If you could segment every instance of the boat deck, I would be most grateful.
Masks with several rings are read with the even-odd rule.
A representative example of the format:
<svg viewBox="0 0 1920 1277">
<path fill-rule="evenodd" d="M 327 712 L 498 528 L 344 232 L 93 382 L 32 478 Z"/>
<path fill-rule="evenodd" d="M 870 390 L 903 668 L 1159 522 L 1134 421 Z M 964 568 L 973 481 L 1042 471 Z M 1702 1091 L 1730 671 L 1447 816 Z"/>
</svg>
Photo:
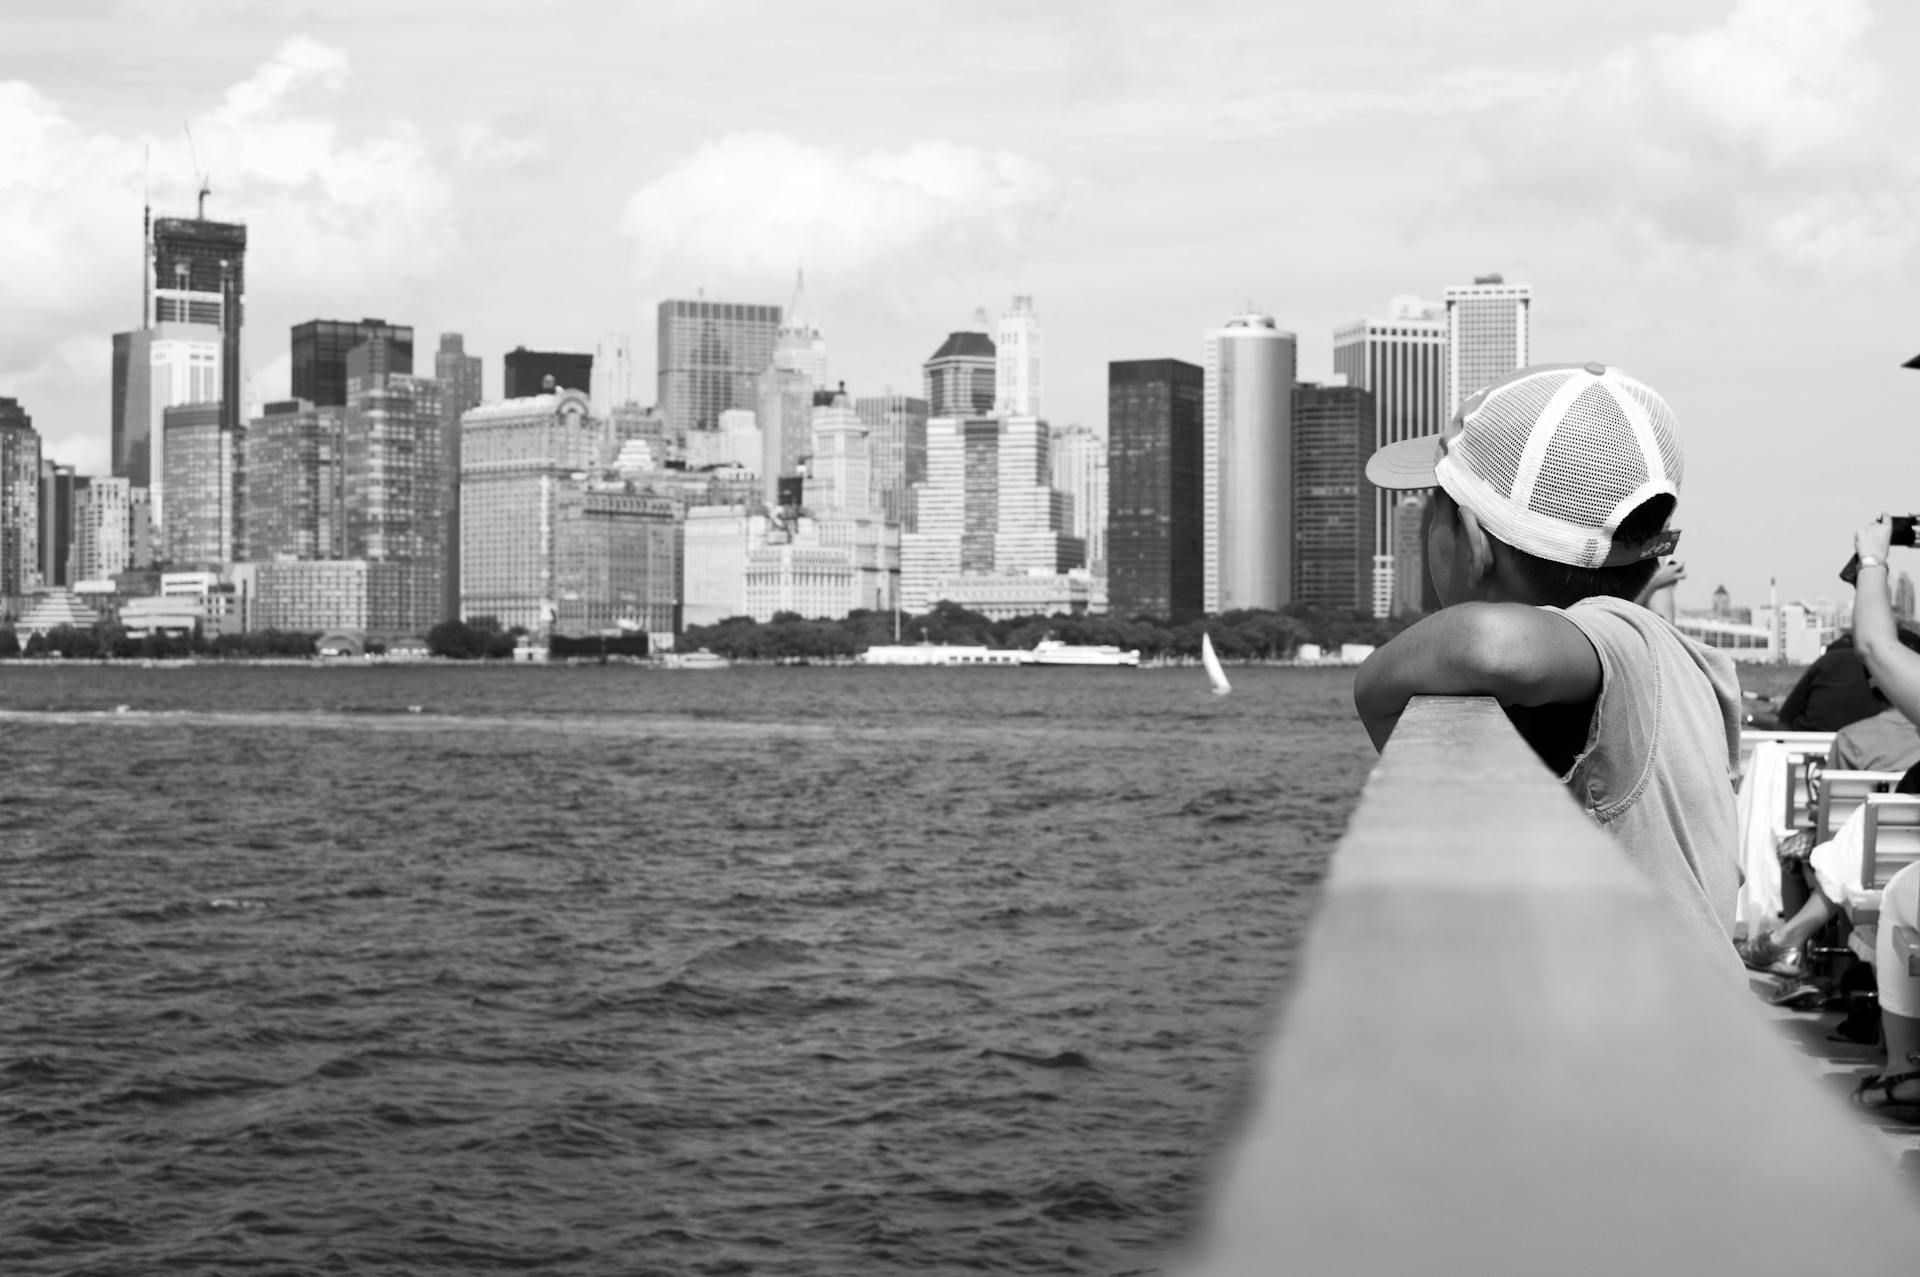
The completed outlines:
<svg viewBox="0 0 1920 1277">
<path fill-rule="evenodd" d="M 1895 1167 L 1899 1182 L 1920 1202 L 1920 1123 L 1904 1121 L 1885 1113 L 1847 1104 L 1847 1095 L 1864 1075 L 1883 1070 L 1882 1048 L 1835 1040 L 1834 1031 L 1844 1016 L 1837 1010 L 1796 1011 L 1768 1006 L 1763 999 L 1781 983 L 1771 976 L 1749 975 L 1763 1015 L 1796 1051 L 1807 1058 L 1818 1080 L 1856 1115 L 1874 1143 Z"/>
</svg>

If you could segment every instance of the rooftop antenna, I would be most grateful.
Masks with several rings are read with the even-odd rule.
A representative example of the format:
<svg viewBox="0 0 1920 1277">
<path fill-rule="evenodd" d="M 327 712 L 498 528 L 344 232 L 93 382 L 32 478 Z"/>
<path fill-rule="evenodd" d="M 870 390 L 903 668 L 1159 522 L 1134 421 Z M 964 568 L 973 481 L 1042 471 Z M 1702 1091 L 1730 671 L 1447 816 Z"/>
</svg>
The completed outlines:
<svg viewBox="0 0 1920 1277">
<path fill-rule="evenodd" d="M 197 152 L 191 135 L 190 122 L 182 121 L 190 151 L 190 158 L 198 185 L 198 203 L 197 220 L 204 220 L 204 208 L 205 200 L 210 192 L 208 176 L 200 169 L 197 159 Z"/>
<path fill-rule="evenodd" d="M 149 329 L 151 321 L 151 297 L 152 251 L 150 190 L 150 143 L 143 148 L 143 216 L 141 330 Z"/>
</svg>

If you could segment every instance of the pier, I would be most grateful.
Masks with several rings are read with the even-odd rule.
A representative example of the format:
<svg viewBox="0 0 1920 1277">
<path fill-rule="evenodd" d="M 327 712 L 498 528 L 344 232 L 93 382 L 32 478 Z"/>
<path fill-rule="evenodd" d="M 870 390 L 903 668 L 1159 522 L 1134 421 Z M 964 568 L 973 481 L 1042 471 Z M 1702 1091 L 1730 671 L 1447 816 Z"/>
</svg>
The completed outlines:
<svg viewBox="0 0 1920 1277">
<path fill-rule="evenodd" d="M 1586 1274 L 1912 1272 L 1920 1262 L 1920 1195 L 1889 1159 L 1918 1155 L 1881 1145 L 1776 1011 L 1716 975 L 1649 885 L 1571 801 L 1490 699 L 1425 697 L 1412 702 L 1370 779 L 1332 863 L 1303 959 L 1255 1076 L 1242 1131 L 1215 1167 L 1198 1243 L 1179 1272 L 1188 1277 L 1276 1273 Z"/>
</svg>

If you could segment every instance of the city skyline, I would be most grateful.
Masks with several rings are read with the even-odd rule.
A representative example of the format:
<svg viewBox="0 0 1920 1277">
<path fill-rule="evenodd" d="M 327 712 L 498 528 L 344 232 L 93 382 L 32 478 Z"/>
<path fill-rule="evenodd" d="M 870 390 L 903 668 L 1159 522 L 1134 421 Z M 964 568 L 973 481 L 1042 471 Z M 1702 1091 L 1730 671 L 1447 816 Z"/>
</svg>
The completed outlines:
<svg viewBox="0 0 1920 1277">
<path fill-rule="evenodd" d="M 941 24 L 852 4 L 786 14 L 731 4 L 666 15 L 583 8 L 568 103 L 520 52 L 538 20 L 506 7 L 417 5 L 375 37 L 356 0 L 269 19 L 224 0 L 113 14 L 28 4 L 0 16 L 0 121 L 14 153 L 0 184 L 15 219 L 0 252 L 17 294 L 0 330 L 0 390 L 31 411 L 51 460 L 107 474 L 110 338 L 139 317 L 138 212 L 145 173 L 156 216 L 191 216 L 204 172 L 208 218 L 247 224 L 247 365 L 256 402 L 286 398 L 285 332 L 314 315 L 385 315 L 421 333 L 464 332 L 497 397 L 500 358 L 514 347 L 591 351 L 603 330 L 632 333 L 637 385 L 649 385 L 653 307 L 670 296 L 783 302 L 802 267 L 814 315 L 833 343 L 834 376 L 858 396 L 913 392 L 922 360 L 979 305 L 997 316 L 1013 295 L 1031 295 L 1047 321 L 1047 418 L 1103 430 L 1109 360 L 1201 357 L 1201 335 L 1250 303 L 1298 335 L 1301 379 L 1326 377 L 1335 328 L 1496 271 L 1532 289 L 1534 359 L 1606 359 L 1657 386 L 1677 407 L 1687 448 L 1681 605 L 1703 608 L 1716 584 L 1753 603 L 1777 575 L 1783 597 L 1846 597 L 1833 574 L 1862 518 L 1920 506 L 1891 467 L 1858 463 L 1898 447 L 1920 378 L 1898 367 L 1920 344 L 1885 281 L 1913 269 L 1920 173 L 1898 147 L 1917 95 L 1894 74 L 1920 42 L 1920 15 L 1887 3 L 1630 2 L 1599 12 L 1486 0 L 1442 14 L 1414 4 L 1361 5 L 1308 28 L 1290 14 L 1063 5 L 1035 15 L 984 5 L 955 47 Z M 421 84 L 407 49 L 457 38 L 472 82 Z M 696 67 L 748 17 L 758 33 L 720 95 Z M 1577 11 L 1585 38 L 1571 46 L 1554 36 Z M 887 112 L 849 109 L 870 93 Z"/>
</svg>

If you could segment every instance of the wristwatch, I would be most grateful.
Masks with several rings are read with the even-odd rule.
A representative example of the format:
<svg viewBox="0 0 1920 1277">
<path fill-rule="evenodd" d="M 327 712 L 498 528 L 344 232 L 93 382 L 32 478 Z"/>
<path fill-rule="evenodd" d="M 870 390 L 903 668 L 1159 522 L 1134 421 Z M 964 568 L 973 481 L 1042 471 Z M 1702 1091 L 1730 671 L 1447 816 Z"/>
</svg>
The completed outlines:
<svg viewBox="0 0 1920 1277">
<path fill-rule="evenodd" d="M 1860 556 L 1858 565 L 1861 570 L 1878 567 L 1883 568 L 1888 566 L 1886 560 L 1873 556 Z"/>
</svg>

